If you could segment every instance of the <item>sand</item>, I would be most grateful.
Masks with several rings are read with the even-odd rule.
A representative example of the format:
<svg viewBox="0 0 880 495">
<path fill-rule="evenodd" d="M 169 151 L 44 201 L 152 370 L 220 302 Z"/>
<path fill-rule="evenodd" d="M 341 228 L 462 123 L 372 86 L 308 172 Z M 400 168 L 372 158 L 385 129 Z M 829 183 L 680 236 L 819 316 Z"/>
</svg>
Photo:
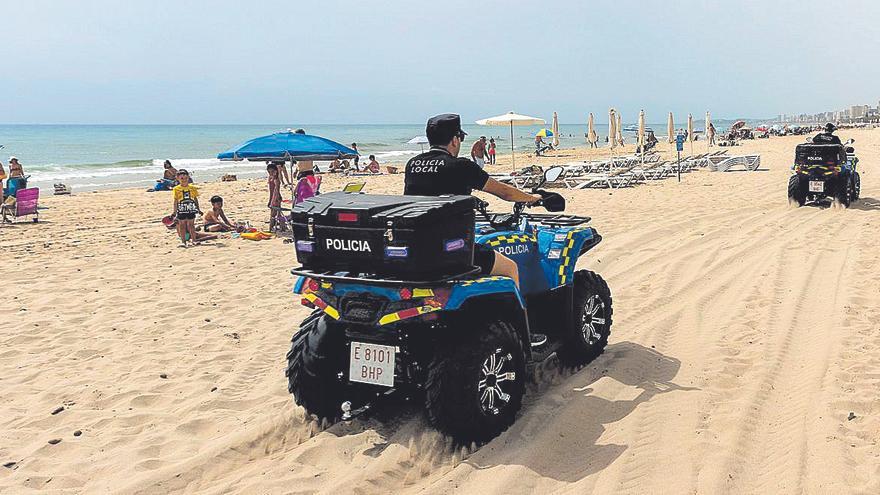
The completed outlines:
<svg viewBox="0 0 880 495">
<path fill-rule="evenodd" d="M 564 191 L 571 212 L 590 215 L 605 240 L 580 263 L 606 277 L 614 295 L 615 321 L 607 353 L 577 373 L 558 373 L 549 362 L 531 388 L 516 424 L 484 447 L 453 448 L 429 427 L 417 404 L 388 407 L 373 417 L 328 427 L 307 420 L 288 394 L 282 368 L 290 337 L 307 312 L 290 293 L 295 258 L 290 245 L 277 240 L 256 242 L 227 238 L 184 250 L 157 220 L 171 208 L 168 194 L 128 190 L 43 198 L 42 223 L 0 227 L 0 257 L 4 265 L 0 300 L 0 493 L 450 493 L 880 493 L 880 334 L 880 253 L 880 130 L 841 131 L 856 140 L 863 172 L 863 201 L 848 210 L 788 207 L 785 192 L 796 137 L 752 141 L 732 151 L 761 153 L 764 171 L 715 174 L 704 170 L 623 190 Z M 264 222 L 266 193 L 262 181 L 203 184 L 203 195 L 223 194 L 230 218 Z M 368 191 L 400 191 L 401 176 L 368 178 Z M 338 189 L 344 181 L 331 177 L 324 190 Z M 544 165 L 568 159 L 538 158 Z"/>
</svg>

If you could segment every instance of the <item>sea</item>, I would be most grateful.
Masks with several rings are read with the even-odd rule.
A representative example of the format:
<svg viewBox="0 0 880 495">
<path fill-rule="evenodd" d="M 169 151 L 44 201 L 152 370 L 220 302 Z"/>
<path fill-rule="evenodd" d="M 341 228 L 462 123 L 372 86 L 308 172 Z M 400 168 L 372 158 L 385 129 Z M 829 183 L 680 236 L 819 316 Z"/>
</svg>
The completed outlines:
<svg viewBox="0 0 880 495">
<path fill-rule="evenodd" d="M 0 160 L 7 164 L 10 156 L 17 157 L 29 179 L 28 186 L 49 190 L 58 182 L 72 186 L 74 192 L 135 187 L 150 188 L 163 174 L 162 164 L 167 159 L 177 168 L 187 168 L 197 182 L 212 181 L 225 174 L 234 174 L 240 178 L 265 176 L 265 162 L 230 162 L 217 160 L 216 155 L 252 138 L 289 129 L 304 128 L 307 133 L 321 136 L 348 145 L 356 142 L 363 160 L 372 153 L 381 164 L 399 164 L 421 151 L 422 146 L 406 143 L 413 138 L 424 135 L 424 124 L 364 124 L 342 125 L 338 124 L 192 125 L 0 125 Z M 463 125 L 468 135 L 465 147 L 481 135 L 496 138 L 499 154 L 509 153 L 511 146 L 509 128 Z M 586 124 L 559 124 L 560 147 L 585 147 Z M 514 148 L 521 151 L 534 149 L 534 136 L 543 126 L 514 127 Z M 596 131 L 600 136 L 600 146 L 605 146 L 608 124 L 596 124 Z M 666 134 L 666 122 L 659 124 L 649 124 L 659 137 Z M 715 121 L 716 126 L 720 131 L 728 121 Z"/>
</svg>

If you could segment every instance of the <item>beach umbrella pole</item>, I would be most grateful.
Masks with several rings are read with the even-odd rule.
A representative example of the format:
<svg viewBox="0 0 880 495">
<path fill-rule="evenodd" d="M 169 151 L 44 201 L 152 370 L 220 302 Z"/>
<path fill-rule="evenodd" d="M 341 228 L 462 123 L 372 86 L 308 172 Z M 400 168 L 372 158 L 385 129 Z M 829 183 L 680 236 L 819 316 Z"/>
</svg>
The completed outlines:
<svg viewBox="0 0 880 495">
<path fill-rule="evenodd" d="M 515 153 L 514 140 L 513 123 L 511 120 L 510 125 L 511 146 L 512 156 L 512 169 L 514 172 L 516 171 L 515 166 Z"/>
</svg>

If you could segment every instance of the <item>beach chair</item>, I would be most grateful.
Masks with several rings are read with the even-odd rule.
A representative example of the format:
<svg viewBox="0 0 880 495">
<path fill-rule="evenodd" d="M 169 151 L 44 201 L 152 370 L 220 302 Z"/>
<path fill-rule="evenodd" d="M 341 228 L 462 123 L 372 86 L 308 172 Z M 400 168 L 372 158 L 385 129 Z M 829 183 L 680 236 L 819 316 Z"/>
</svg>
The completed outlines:
<svg viewBox="0 0 880 495">
<path fill-rule="evenodd" d="M 55 183 L 54 186 L 54 195 L 71 195 L 72 191 L 71 187 L 65 184 L 61 183 Z"/>
<path fill-rule="evenodd" d="M 760 166 L 760 155 L 743 155 L 741 156 L 732 156 L 718 163 L 714 167 L 713 171 L 724 172 L 734 170 L 735 167 L 741 167 L 746 171 L 756 171 Z"/>
<path fill-rule="evenodd" d="M 668 161 L 658 161 L 650 163 L 646 162 L 644 166 L 639 166 L 633 169 L 633 173 L 638 177 L 642 178 L 644 180 L 657 180 L 665 178 L 668 172 L 666 168 Z"/>
<path fill-rule="evenodd" d="M 572 189 L 585 189 L 599 186 L 611 189 L 616 189 L 629 186 L 637 179 L 636 175 L 632 171 L 635 167 L 619 168 L 606 172 L 586 174 L 582 176 L 570 178 L 565 181 L 566 186 Z"/>
<path fill-rule="evenodd" d="M 39 222 L 38 211 L 39 188 L 18 189 L 14 197 L 10 197 L 0 208 L 0 215 L 2 215 L 2 221 L 12 223 L 16 218 L 26 216 L 32 216 L 33 223 Z M 12 220 L 8 220 L 11 216 Z"/>
</svg>

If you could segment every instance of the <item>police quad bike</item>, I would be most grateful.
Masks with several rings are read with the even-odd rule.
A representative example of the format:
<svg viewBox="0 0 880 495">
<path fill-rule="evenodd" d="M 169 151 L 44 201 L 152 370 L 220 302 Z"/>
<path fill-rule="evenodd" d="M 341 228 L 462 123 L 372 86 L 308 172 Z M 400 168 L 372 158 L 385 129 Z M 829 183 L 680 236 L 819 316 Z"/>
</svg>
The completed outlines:
<svg viewBox="0 0 880 495">
<path fill-rule="evenodd" d="M 492 214 L 472 196 L 426 197 L 339 193 L 323 194 L 300 203 L 293 210 L 295 246 L 301 266 L 291 271 L 298 277 L 293 290 L 305 305 L 314 309 L 293 336 L 286 369 L 289 390 L 310 415 L 331 421 L 348 419 L 369 409 L 380 397 L 398 393 L 423 402 L 431 423 L 460 443 L 488 441 L 512 424 L 522 402 L 528 370 L 555 353 L 563 366 L 578 367 L 601 355 L 608 341 L 612 322 L 612 299 L 607 283 L 593 271 L 575 269 L 577 260 L 603 239 L 588 223 L 590 218 L 558 213 L 525 214 L 525 203 L 515 203 L 511 214 Z M 512 259 L 519 266 L 520 288 L 508 277 L 480 275 L 473 263 L 473 243 L 486 245 Z M 562 168 L 549 169 L 534 191 L 544 197 L 538 204 L 551 212 L 563 212 L 566 203 L 562 195 L 537 189 L 547 181 L 557 179 Z"/>
<path fill-rule="evenodd" d="M 818 202 L 828 199 L 835 201 L 844 207 L 849 207 L 851 202 L 860 199 L 860 176 L 857 170 L 858 160 L 853 146 L 849 146 L 855 141 L 851 138 L 843 145 L 806 143 L 797 145 L 795 154 L 794 174 L 789 178 L 788 191 L 789 202 L 801 207 L 808 202 Z"/>
</svg>

